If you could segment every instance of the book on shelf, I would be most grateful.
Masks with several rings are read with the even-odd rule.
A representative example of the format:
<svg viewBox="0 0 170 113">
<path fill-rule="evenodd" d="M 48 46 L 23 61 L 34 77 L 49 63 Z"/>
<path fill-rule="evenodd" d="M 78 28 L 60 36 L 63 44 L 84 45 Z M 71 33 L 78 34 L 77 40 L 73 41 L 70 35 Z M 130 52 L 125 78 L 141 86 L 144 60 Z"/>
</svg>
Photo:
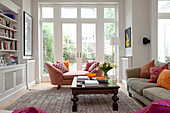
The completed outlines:
<svg viewBox="0 0 170 113">
<path fill-rule="evenodd" d="M 0 49 L 3 50 L 17 50 L 17 45 L 16 41 L 0 41 Z"/>
<path fill-rule="evenodd" d="M 98 86 L 99 84 L 100 83 L 96 80 L 85 80 L 85 86 Z"/>
</svg>

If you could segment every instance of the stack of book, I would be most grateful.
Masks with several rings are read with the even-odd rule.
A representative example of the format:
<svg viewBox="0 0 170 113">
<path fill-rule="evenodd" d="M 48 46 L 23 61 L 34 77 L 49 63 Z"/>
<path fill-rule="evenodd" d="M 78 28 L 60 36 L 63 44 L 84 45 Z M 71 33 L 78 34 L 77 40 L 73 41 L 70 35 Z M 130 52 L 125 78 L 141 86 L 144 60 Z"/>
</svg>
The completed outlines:
<svg viewBox="0 0 170 113">
<path fill-rule="evenodd" d="M 85 80 L 85 86 L 99 86 L 99 82 L 96 80 Z"/>
<path fill-rule="evenodd" d="M 78 76 L 77 79 L 78 82 L 83 82 L 83 84 L 85 80 L 89 80 L 89 77 L 87 76 Z"/>
</svg>

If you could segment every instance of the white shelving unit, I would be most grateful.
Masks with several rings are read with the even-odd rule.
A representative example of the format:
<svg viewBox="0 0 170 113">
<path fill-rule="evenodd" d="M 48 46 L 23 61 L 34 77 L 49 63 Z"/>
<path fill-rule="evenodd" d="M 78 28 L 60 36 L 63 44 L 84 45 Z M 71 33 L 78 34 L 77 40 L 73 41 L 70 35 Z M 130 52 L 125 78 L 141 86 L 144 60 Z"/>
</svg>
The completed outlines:
<svg viewBox="0 0 170 113">
<path fill-rule="evenodd" d="M 17 41 L 17 39 L 15 39 L 3 36 L 0 36 L 0 39 L 6 40 Z"/>
</svg>

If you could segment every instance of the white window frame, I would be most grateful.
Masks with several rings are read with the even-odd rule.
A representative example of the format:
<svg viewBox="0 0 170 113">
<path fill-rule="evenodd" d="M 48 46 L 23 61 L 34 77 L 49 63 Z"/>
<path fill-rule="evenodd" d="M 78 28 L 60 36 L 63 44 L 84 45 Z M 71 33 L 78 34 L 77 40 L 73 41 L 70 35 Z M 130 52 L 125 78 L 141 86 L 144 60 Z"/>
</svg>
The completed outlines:
<svg viewBox="0 0 170 113">
<path fill-rule="evenodd" d="M 77 32 L 77 42 L 79 43 L 78 46 L 79 50 L 77 51 L 81 52 L 82 51 L 81 44 L 81 34 L 82 28 L 81 30 L 81 25 L 85 23 L 89 23 L 96 24 L 96 60 L 99 61 L 103 61 L 104 57 L 104 23 L 115 23 L 115 36 L 118 37 L 118 19 L 117 21 L 118 15 L 118 5 L 114 3 L 112 4 L 75 4 L 65 4 L 58 3 L 54 4 L 40 4 L 40 24 L 41 40 L 40 45 L 41 45 L 40 49 L 41 53 L 41 60 L 40 58 L 41 66 L 41 75 L 42 81 L 48 81 L 50 80 L 49 77 L 44 77 L 43 74 L 43 65 L 42 61 L 43 55 L 43 46 L 42 23 L 45 22 L 53 22 L 54 24 L 54 62 L 57 61 L 62 61 L 62 28 L 62 23 L 73 23 L 77 24 L 77 30 L 80 30 L 78 31 Z M 77 7 L 77 18 L 61 18 L 61 7 Z M 81 18 L 81 8 L 87 8 L 89 7 L 96 8 L 96 18 Z M 42 18 L 42 7 L 53 7 L 54 9 L 54 18 Z M 115 16 L 114 20 L 113 18 L 109 19 L 110 18 L 104 18 L 104 8 L 115 8 Z M 79 59 L 77 63 L 81 63 Z"/>
</svg>

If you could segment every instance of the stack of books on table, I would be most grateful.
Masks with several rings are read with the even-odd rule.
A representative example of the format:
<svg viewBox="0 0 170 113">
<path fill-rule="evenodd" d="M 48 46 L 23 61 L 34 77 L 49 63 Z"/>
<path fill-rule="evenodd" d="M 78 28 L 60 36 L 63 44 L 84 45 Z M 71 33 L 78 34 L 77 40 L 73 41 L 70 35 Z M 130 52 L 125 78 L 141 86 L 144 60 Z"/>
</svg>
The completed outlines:
<svg viewBox="0 0 170 113">
<path fill-rule="evenodd" d="M 77 78 L 77 82 L 83 82 L 83 84 L 85 80 L 89 80 L 89 77 L 87 76 L 78 76 Z"/>
<path fill-rule="evenodd" d="M 99 86 L 99 82 L 96 80 L 85 80 L 85 86 Z"/>
</svg>

